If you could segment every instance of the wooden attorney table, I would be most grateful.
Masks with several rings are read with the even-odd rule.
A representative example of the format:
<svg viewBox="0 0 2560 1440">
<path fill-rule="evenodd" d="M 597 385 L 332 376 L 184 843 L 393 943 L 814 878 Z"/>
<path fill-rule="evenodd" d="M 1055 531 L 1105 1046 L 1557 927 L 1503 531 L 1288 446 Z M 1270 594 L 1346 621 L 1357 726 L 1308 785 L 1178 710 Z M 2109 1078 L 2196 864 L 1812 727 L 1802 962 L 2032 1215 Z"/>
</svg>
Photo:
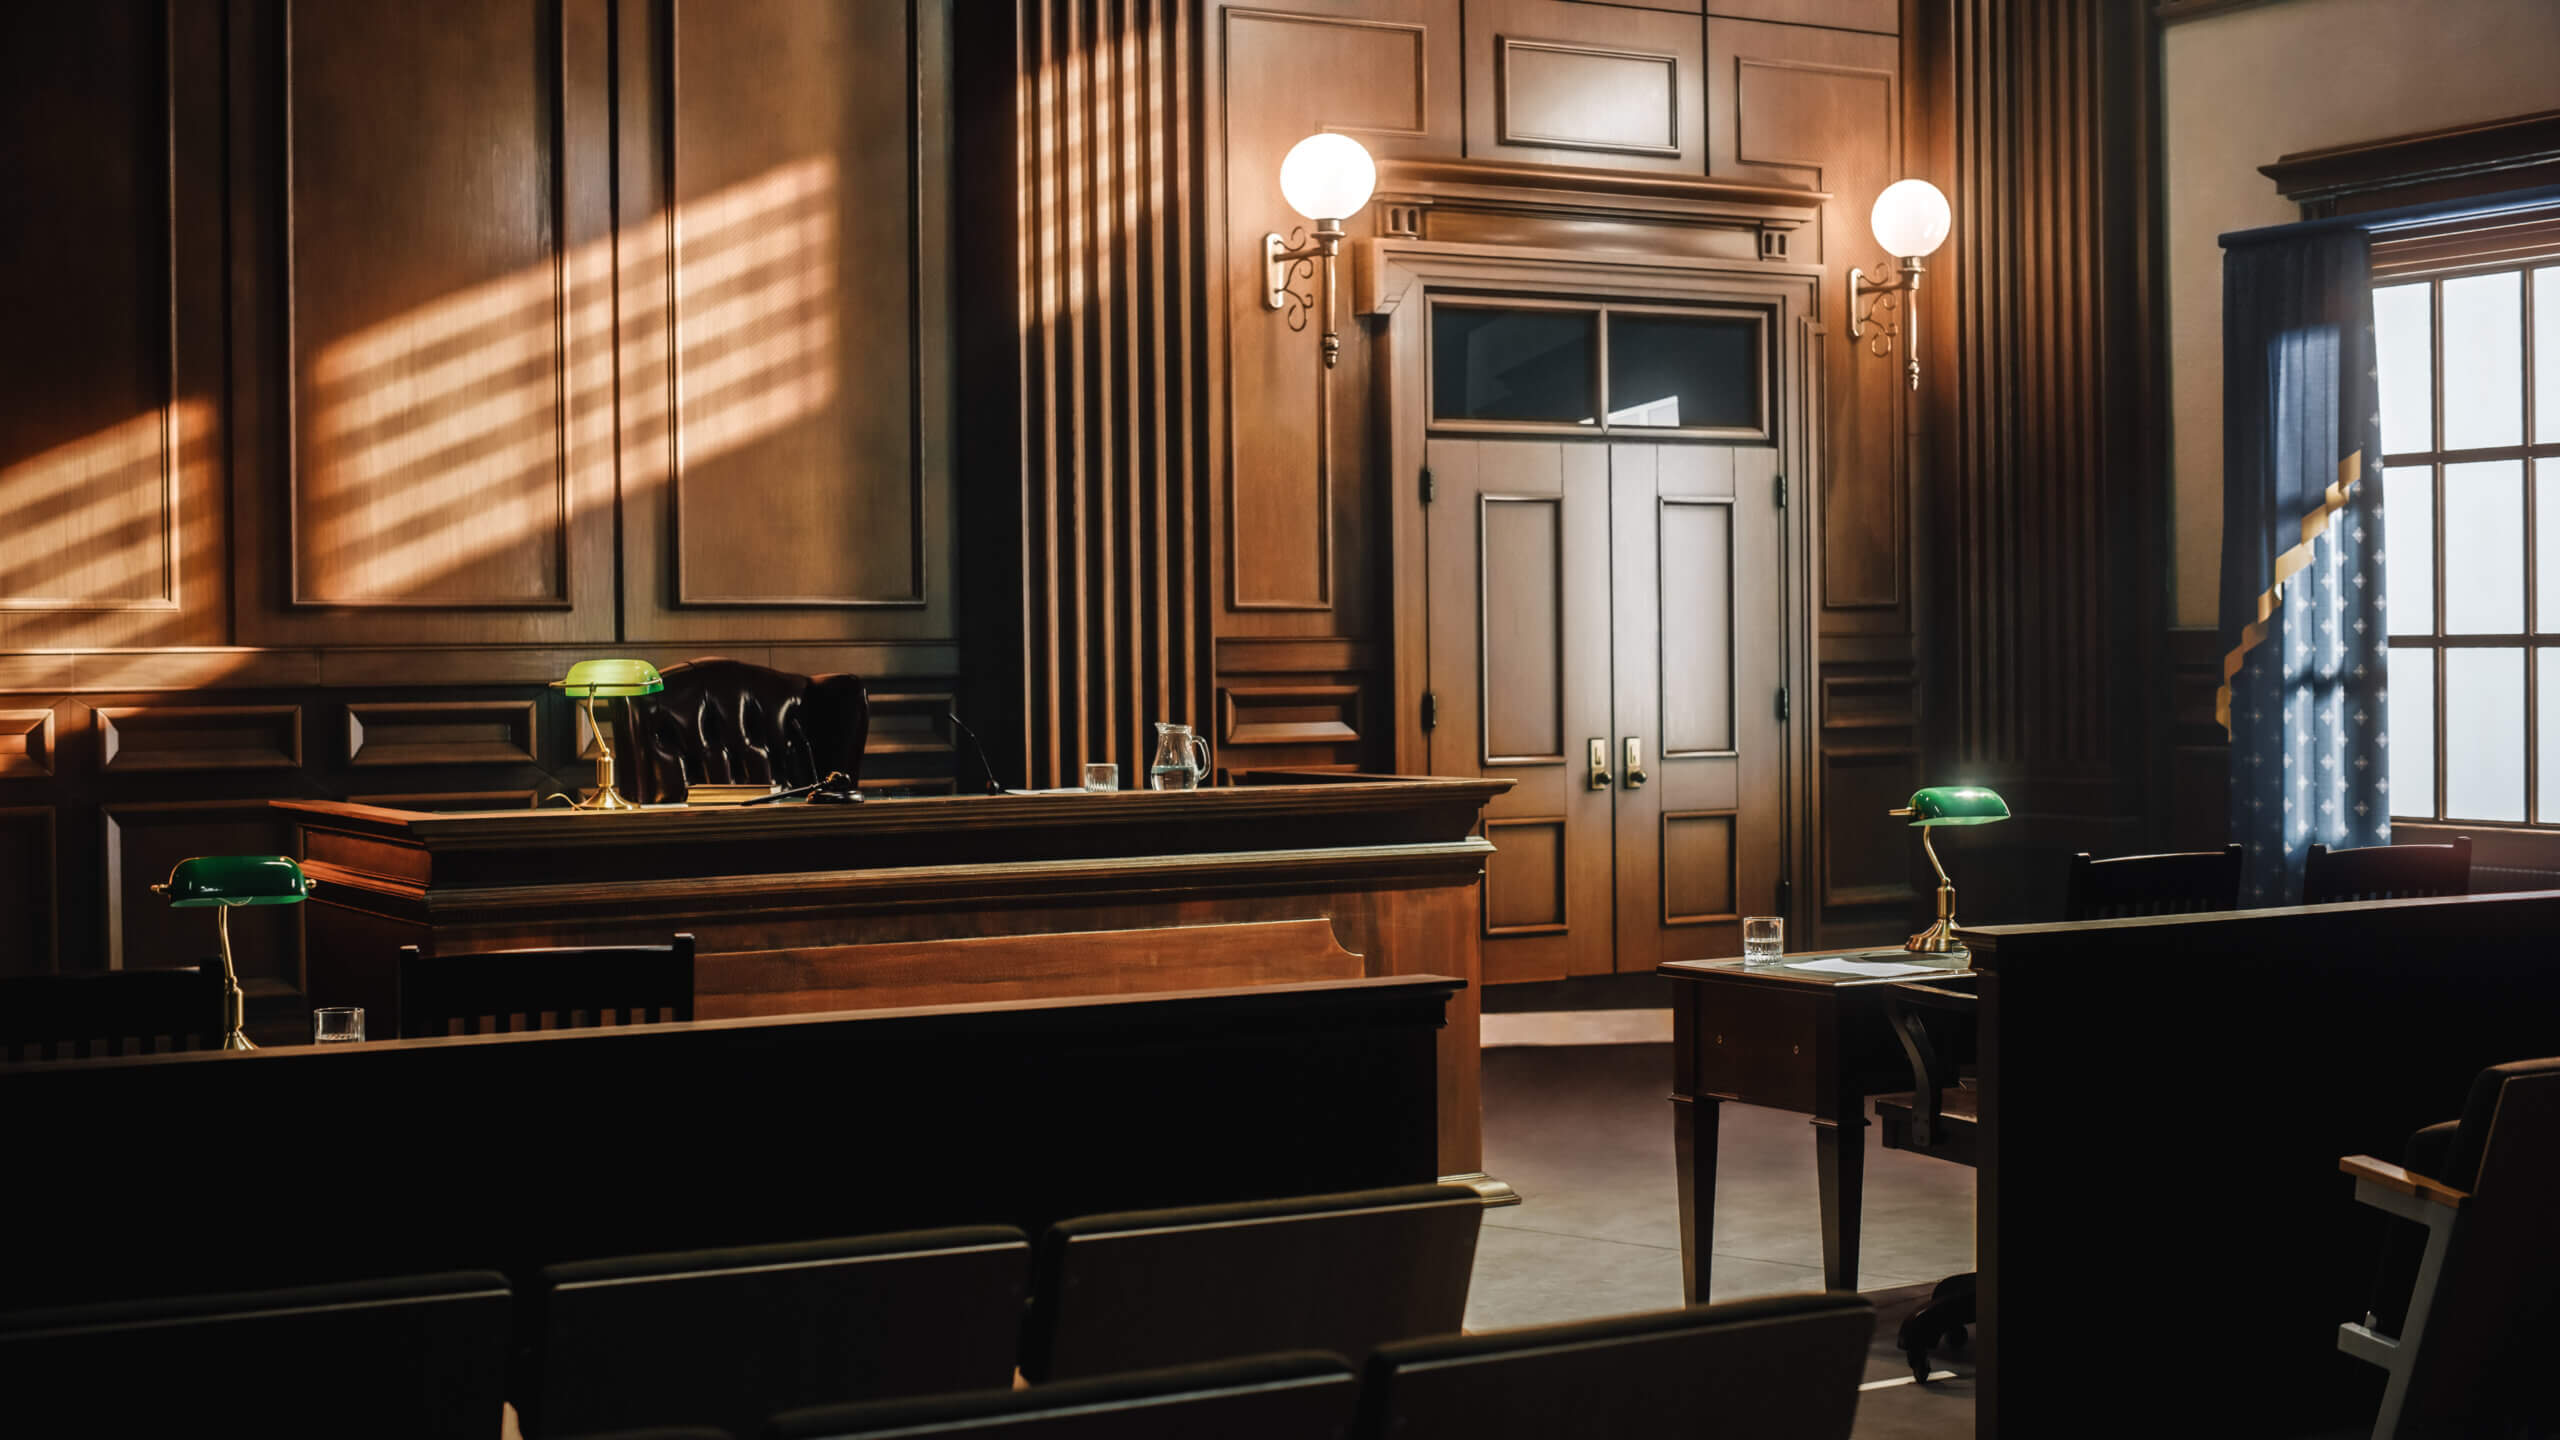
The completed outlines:
<svg viewBox="0 0 2560 1440">
<path fill-rule="evenodd" d="M 570 944 L 662 943 L 679 931 L 697 936 L 697 1019 L 1170 991 L 1424 973 L 1463 978 L 1439 1044 L 1439 1150 L 1444 1175 L 1482 1175 L 1479 1071 L 1480 879 L 1491 846 L 1475 833 L 1481 807 L 1511 781 L 1346 776 L 1342 782 L 1250 784 L 1187 792 L 1119 791 L 875 799 L 856 805 L 420 812 L 323 801 L 274 801 L 301 825 L 304 868 L 318 883 L 305 913 L 310 1004 L 365 1006 L 373 1034 L 396 1036 L 398 947 L 455 952 Z"/>
</svg>

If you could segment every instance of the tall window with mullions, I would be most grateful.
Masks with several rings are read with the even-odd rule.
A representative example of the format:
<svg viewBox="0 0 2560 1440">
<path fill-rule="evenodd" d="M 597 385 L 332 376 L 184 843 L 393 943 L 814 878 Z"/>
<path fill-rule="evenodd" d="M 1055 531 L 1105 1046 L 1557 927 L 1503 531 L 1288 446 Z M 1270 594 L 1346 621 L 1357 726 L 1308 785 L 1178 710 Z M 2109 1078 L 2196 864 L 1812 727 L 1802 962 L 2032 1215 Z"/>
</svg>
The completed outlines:
<svg viewBox="0 0 2560 1440">
<path fill-rule="evenodd" d="M 2395 820 L 2560 827 L 2560 224 L 2504 226 L 2459 242 L 2377 243 L 2374 297 L 2382 431 L 2390 709 L 2388 798 Z"/>
</svg>

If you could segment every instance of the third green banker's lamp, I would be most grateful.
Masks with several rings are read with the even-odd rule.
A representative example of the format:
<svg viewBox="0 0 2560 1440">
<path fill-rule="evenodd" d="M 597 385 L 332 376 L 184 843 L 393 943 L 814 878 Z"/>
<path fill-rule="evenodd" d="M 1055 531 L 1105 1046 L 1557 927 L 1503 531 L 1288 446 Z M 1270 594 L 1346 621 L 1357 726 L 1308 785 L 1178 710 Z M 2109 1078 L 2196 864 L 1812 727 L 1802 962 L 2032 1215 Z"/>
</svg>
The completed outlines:
<svg viewBox="0 0 2560 1440">
<path fill-rule="evenodd" d="M 216 907 L 225 997 L 225 1031 L 222 1050 L 247 1050 L 256 1048 L 243 1034 L 244 994 L 237 976 L 228 928 L 229 909 L 240 906 L 302 903 L 313 884 L 292 858 L 281 856 L 211 856 L 180 860 L 165 883 L 150 887 L 174 908 Z"/>
<path fill-rule="evenodd" d="M 573 803 L 573 808 L 620 810 L 640 808 L 620 794 L 616 787 L 609 729 L 597 720 L 594 703 L 597 698 L 632 697 L 660 692 L 664 687 L 660 674 L 650 663 L 635 659 L 598 659 L 576 662 L 563 679 L 553 684 L 570 697 L 583 700 L 590 725 L 596 735 L 599 753 L 597 790 L 590 800 Z"/>
<path fill-rule="evenodd" d="M 1905 949 L 1913 952 L 1944 954 L 1962 949 L 1954 940 L 1954 887 L 1934 851 L 1930 833 L 1938 826 L 1987 824 L 2010 819 L 2008 807 L 1997 793 L 1987 788 L 1970 786 L 1938 786 L 1915 791 L 1908 806 L 1888 812 L 1895 817 L 1910 817 L 1912 826 L 1923 829 L 1923 847 L 1937 875 L 1936 918 L 1928 928 L 1907 940 Z"/>
</svg>

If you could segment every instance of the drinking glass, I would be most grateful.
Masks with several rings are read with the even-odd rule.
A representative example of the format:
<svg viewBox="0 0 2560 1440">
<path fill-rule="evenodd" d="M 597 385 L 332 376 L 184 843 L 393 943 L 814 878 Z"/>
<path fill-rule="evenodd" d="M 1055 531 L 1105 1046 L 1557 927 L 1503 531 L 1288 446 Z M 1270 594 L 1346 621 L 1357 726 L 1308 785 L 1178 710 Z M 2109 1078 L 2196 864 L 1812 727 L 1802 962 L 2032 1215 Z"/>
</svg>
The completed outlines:
<svg viewBox="0 0 2560 1440">
<path fill-rule="evenodd" d="M 365 1011 L 360 1007 L 323 1007 L 313 1011 L 313 1039 L 315 1044 L 361 1043 L 365 1038 Z"/>
<path fill-rule="evenodd" d="M 1744 919 L 1742 929 L 1744 959 L 1747 964 L 1768 964 L 1778 962 L 1784 954 L 1783 918 L 1773 916 L 1753 916 Z"/>
<path fill-rule="evenodd" d="M 1087 763 L 1083 768 L 1083 788 L 1090 792 L 1115 792 L 1118 788 L 1118 768 L 1115 762 Z"/>
</svg>

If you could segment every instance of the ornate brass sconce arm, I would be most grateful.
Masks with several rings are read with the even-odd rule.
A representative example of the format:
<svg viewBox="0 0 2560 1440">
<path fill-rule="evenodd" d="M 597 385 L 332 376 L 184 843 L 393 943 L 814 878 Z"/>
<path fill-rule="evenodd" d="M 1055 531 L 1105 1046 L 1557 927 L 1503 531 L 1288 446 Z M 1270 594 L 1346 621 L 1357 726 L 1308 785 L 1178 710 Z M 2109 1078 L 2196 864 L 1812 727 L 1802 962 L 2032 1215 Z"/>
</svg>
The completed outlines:
<svg viewBox="0 0 2560 1440">
<path fill-rule="evenodd" d="M 1345 233 L 1339 220 L 1318 220 L 1310 241 L 1303 228 L 1294 229 L 1286 240 L 1276 232 L 1267 233 L 1263 243 L 1266 269 L 1265 308 L 1285 312 L 1290 329 L 1302 332 L 1318 304 L 1318 296 L 1294 288 L 1303 280 L 1321 291 L 1323 361 L 1327 370 L 1336 367 L 1341 348 L 1335 322 L 1336 256 Z"/>
<path fill-rule="evenodd" d="M 1868 337 L 1870 352 L 1880 357 L 1890 354 L 1892 340 L 1898 333 L 1903 343 L 1909 388 L 1918 390 L 1920 369 L 1917 353 L 1918 316 L 1917 293 L 1924 265 L 1919 257 L 1906 257 L 1898 262 L 1899 277 L 1890 281 L 1871 277 L 1864 268 L 1850 271 L 1852 306 L 1849 334 L 1854 338 Z M 1880 317 L 1879 312 L 1889 309 L 1899 315 L 1898 323 Z"/>
</svg>

